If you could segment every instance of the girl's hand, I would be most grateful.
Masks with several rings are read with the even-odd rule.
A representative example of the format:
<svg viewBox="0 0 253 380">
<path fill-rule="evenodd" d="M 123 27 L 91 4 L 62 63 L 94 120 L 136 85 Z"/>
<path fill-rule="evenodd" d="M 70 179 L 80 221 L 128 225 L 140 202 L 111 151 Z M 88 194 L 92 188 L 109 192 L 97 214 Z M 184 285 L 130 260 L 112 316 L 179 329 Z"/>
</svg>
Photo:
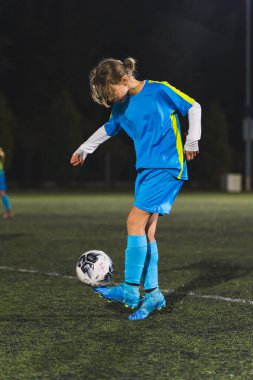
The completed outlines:
<svg viewBox="0 0 253 380">
<path fill-rule="evenodd" d="M 187 161 L 193 160 L 199 153 L 199 151 L 184 151 Z"/>
<path fill-rule="evenodd" d="M 83 165 L 84 161 L 84 160 L 81 155 L 80 155 L 76 153 L 74 153 L 71 158 L 70 163 L 71 164 L 74 166 Z"/>
</svg>

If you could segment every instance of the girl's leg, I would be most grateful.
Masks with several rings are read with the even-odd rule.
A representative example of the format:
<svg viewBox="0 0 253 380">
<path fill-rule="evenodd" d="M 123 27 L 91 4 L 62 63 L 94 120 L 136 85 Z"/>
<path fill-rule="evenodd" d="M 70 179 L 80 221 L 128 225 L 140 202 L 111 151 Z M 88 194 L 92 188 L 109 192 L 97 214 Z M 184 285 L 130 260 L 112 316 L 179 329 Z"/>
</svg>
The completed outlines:
<svg viewBox="0 0 253 380">
<path fill-rule="evenodd" d="M 148 222 L 152 214 L 148 212 L 142 210 L 134 206 L 133 206 L 128 215 L 126 225 L 127 225 L 127 229 L 128 235 L 145 235 L 145 229 Z"/>
<path fill-rule="evenodd" d="M 121 302 L 128 306 L 133 308 L 137 306 L 140 300 L 139 287 L 147 253 L 147 238 L 145 232 L 145 228 L 151 214 L 141 210 L 134 206 L 130 211 L 127 220 L 127 229 L 128 233 L 127 242 L 127 247 L 125 253 L 125 282 L 116 287 L 100 287 L 93 289 L 107 299 Z"/>
<path fill-rule="evenodd" d="M 145 231 L 148 239 L 147 252 L 144 269 L 142 276 L 142 282 L 145 290 L 145 294 L 143 298 L 143 301 L 139 309 L 132 315 L 127 319 L 132 320 L 139 320 L 147 318 L 151 312 L 155 310 L 160 309 L 165 306 L 166 302 L 163 295 L 159 289 L 158 280 L 158 250 L 155 238 L 155 234 L 159 215 L 154 213 L 149 219 L 146 225 Z"/>
<path fill-rule="evenodd" d="M 147 223 L 145 228 L 145 232 L 147 236 L 149 242 L 154 242 L 155 240 L 155 235 L 158 221 L 159 215 L 158 213 L 155 213 L 151 215 Z"/>
<path fill-rule="evenodd" d="M 151 216 L 148 221 L 146 225 L 145 231 L 147 236 L 148 241 L 147 250 L 147 255 L 143 272 L 142 277 L 142 283 L 144 288 L 146 292 L 150 292 L 158 287 L 158 251 L 157 244 L 155 239 L 155 235 L 159 214 L 156 213 Z"/>
<path fill-rule="evenodd" d="M 127 233 L 128 231 L 127 247 L 125 253 L 125 282 L 130 285 L 139 286 L 147 254 L 147 237 L 145 231 L 146 226 L 151 214 L 148 212 L 141 210 L 134 206 L 130 211 L 127 220 Z"/>
<path fill-rule="evenodd" d="M 0 194 L 2 201 L 3 204 L 6 210 L 6 218 L 12 218 L 11 206 L 9 198 L 5 192 L 6 191 L 0 190 Z"/>
</svg>

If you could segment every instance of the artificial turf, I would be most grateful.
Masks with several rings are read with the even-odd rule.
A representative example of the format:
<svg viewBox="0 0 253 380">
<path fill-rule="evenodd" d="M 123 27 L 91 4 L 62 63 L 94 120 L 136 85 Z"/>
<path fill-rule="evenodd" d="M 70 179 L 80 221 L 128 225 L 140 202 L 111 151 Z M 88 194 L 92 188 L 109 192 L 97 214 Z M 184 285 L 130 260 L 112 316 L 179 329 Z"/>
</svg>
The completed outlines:
<svg viewBox="0 0 253 380">
<path fill-rule="evenodd" d="M 124 252 L 126 239 L 125 224 L 126 215 L 132 204 L 132 196 L 125 194 L 18 194 L 11 196 L 15 214 L 14 221 L 0 220 L 1 282 L 1 330 L 0 379 L 88 379 L 125 379 L 173 379 L 177 380 L 228 379 L 245 380 L 253 378 L 253 305 L 192 297 L 186 294 L 192 292 L 199 295 L 217 295 L 230 298 L 253 300 L 253 194 L 192 194 L 182 193 L 176 200 L 171 217 L 159 219 L 157 234 L 160 256 L 160 284 L 162 289 L 175 288 L 177 293 L 166 296 L 168 307 L 143 321 L 131 322 L 126 319 L 131 311 L 118 304 L 106 302 L 74 278 L 76 260 L 83 252 L 92 249 L 102 249 L 113 259 L 115 271 L 113 279 L 117 283 L 123 278 Z M 19 272 L 22 267 L 31 272 Z"/>
</svg>

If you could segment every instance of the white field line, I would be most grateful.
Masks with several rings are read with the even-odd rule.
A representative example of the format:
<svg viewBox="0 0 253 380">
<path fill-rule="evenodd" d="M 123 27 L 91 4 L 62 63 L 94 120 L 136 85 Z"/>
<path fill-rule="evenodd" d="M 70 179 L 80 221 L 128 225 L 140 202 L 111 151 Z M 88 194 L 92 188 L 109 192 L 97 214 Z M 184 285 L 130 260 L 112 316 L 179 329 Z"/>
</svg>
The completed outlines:
<svg viewBox="0 0 253 380">
<path fill-rule="evenodd" d="M 62 275 L 58 273 L 54 272 L 41 272 L 37 270 L 32 270 L 20 268 L 16 268 L 4 266 L 0 266 L 0 270 L 10 271 L 15 272 L 26 273 L 42 275 L 54 277 L 58 277 L 72 279 L 77 279 L 77 277 L 69 275 Z"/>
<path fill-rule="evenodd" d="M 168 294 L 180 295 L 185 296 L 196 298 L 204 299 L 208 299 L 222 301 L 242 304 L 247 305 L 252 305 L 253 307 L 253 301 L 248 299 L 233 298 L 216 295 L 210 295 L 198 294 L 194 292 L 179 292 L 173 289 L 161 289 L 163 293 Z M 35 274 L 54 277 L 59 277 L 73 280 L 77 280 L 77 276 L 66 275 L 62 275 L 56 272 L 41 272 L 37 270 L 32 270 L 20 268 L 16 268 L 5 266 L 0 266 L 0 270 L 7 271 L 17 272 L 22 273 Z"/>
</svg>

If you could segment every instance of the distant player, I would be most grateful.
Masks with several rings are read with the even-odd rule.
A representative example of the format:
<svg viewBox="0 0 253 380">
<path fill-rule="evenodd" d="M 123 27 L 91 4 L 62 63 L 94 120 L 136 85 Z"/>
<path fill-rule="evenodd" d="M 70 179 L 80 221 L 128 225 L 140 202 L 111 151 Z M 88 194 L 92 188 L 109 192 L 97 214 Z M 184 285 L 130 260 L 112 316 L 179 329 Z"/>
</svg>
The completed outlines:
<svg viewBox="0 0 253 380">
<path fill-rule="evenodd" d="M 0 146 L 0 194 L 2 201 L 3 204 L 5 208 L 6 213 L 5 211 L 4 217 L 5 219 L 9 219 L 13 218 L 13 214 L 11 208 L 11 206 L 9 198 L 6 193 L 6 186 L 4 168 L 4 164 L 5 154 L 2 148 Z"/>
<path fill-rule="evenodd" d="M 90 83 L 92 96 L 94 101 L 106 107 L 112 106 L 111 116 L 108 122 L 100 128 L 74 152 L 70 161 L 73 166 L 82 165 L 87 155 L 93 153 L 99 145 L 123 130 L 130 136 L 134 143 L 136 154 L 136 164 L 137 176 L 135 186 L 135 202 L 127 218 L 127 245 L 125 253 L 125 277 L 124 282 L 117 286 L 109 287 L 98 287 L 93 289 L 108 300 L 119 301 L 132 308 L 140 307 L 127 319 L 132 320 L 140 320 L 146 318 L 152 312 L 165 306 L 165 298 L 159 289 L 158 278 L 158 251 L 155 235 L 159 215 L 169 214 L 173 203 L 184 182 L 188 179 L 185 159 L 190 160 L 194 159 L 199 152 L 198 144 L 201 134 L 201 107 L 197 102 L 168 83 L 149 80 L 139 81 L 134 77 L 136 62 L 133 58 L 128 58 L 123 61 L 109 58 L 101 61 L 90 73 Z M 183 116 L 188 115 L 189 123 L 189 128 L 185 144 L 183 149 L 178 112 Z M 139 290 L 140 284 L 144 284 L 145 294 L 141 303 Z"/>
</svg>

